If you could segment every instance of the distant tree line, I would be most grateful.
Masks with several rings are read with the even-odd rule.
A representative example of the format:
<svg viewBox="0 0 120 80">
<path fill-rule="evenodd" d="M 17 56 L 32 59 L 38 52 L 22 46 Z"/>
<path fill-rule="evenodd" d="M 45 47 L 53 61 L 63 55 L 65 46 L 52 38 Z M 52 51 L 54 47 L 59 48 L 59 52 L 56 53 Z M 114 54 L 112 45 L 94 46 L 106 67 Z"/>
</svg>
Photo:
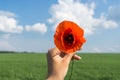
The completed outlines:
<svg viewBox="0 0 120 80">
<path fill-rule="evenodd" d="M 17 53 L 14 51 L 0 51 L 0 55 L 2 53 Z"/>
<path fill-rule="evenodd" d="M 0 54 L 4 54 L 2 53 L 6 54 L 4 53 L 8 54 L 8 53 L 10 54 L 13 53 L 11 54 L 16 53 L 38 53 L 36 52 L 30 52 L 24 51 L 20 52 L 14 51 L 0 51 Z"/>
</svg>

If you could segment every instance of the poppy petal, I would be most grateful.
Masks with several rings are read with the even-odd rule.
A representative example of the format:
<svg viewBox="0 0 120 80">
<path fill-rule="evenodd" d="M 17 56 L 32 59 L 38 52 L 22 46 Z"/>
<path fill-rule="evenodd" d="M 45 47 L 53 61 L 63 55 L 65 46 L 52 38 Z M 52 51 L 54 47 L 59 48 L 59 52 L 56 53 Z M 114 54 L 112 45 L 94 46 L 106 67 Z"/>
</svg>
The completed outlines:
<svg viewBox="0 0 120 80">
<path fill-rule="evenodd" d="M 54 42 L 58 49 L 62 51 L 63 52 L 67 53 L 71 53 L 81 49 L 81 48 L 84 42 L 85 44 L 86 41 L 84 37 L 83 38 L 84 32 L 85 31 L 81 28 L 75 23 L 71 21 L 64 21 L 62 22 L 57 26 L 56 31 L 54 35 Z"/>
</svg>

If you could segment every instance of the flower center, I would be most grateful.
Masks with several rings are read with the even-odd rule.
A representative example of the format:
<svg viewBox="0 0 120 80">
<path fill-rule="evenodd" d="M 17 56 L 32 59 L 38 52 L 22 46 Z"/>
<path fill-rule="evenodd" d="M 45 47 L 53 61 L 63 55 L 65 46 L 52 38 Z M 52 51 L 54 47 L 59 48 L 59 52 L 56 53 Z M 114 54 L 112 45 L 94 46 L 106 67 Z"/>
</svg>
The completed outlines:
<svg viewBox="0 0 120 80">
<path fill-rule="evenodd" d="M 69 46 L 73 44 L 74 39 L 73 34 L 68 34 L 64 36 L 64 41 L 68 46 L 69 44 Z"/>
</svg>

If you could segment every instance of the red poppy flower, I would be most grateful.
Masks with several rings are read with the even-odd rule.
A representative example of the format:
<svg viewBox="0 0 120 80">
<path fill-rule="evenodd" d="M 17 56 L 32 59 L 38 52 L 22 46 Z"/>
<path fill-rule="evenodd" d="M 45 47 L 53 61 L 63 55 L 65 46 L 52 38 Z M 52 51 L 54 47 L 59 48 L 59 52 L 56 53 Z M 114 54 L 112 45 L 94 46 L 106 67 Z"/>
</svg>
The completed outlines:
<svg viewBox="0 0 120 80">
<path fill-rule="evenodd" d="M 83 38 L 84 32 L 85 31 L 81 28 L 75 23 L 71 21 L 64 21 L 62 22 L 57 26 L 56 31 L 54 35 L 54 42 L 57 48 L 63 52 L 67 53 L 71 53 L 81 49 L 82 46 L 85 41 L 86 41 L 84 37 Z"/>
</svg>

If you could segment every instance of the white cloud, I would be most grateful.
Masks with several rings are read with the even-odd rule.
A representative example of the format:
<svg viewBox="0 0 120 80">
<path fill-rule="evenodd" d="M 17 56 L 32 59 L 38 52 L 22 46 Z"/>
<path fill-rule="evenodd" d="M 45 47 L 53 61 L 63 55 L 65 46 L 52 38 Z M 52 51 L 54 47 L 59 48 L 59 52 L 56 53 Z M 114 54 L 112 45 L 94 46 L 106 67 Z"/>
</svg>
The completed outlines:
<svg viewBox="0 0 120 80">
<path fill-rule="evenodd" d="M 0 11 L 0 30 L 1 32 L 10 33 L 21 33 L 23 31 L 23 27 L 22 26 L 17 24 L 17 20 L 15 19 L 15 15 L 12 13 L 8 12 Z"/>
<path fill-rule="evenodd" d="M 6 41 L 0 41 L 0 50 L 12 50 L 10 51 L 14 50 L 14 47 L 11 45 Z"/>
<path fill-rule="evenodd" d="M 94 2 L 90 3 L 81 3 L 80 0 L 58 0 L 58 4 L 53 4 L 50 9 L 50 13 L 52 16 L 49 20 L 48 18 L 48 22 L 52 24 L 53 24 L 54 27 L 53 28 L 55 29 L 58 23 L 64 20 L 68 20 L 73 21 L 75 22 L 83 28 L 84 28 L 85 32 L 87 35 L 90 34 L 94 33 L 94 30 L 99 27 L 105 28 L 106 29 L 110 28 L 114 28 L 118 26 L 118 24 L 114 21 L 109 19 L 108 21 L 106 18 L 106 16 L 101 14 L 102 15 L 98 18 L 95 18 L 94 16 L 95 10 L 96 6 L 95 8 L 95 4 Z"/>
<path fill-rule="evenodd" d="M 1 33 L 0 38 L 5 39 L 9 39 L 11 36 L 11 34 L 2 34 Z"/>
<path fill-rule="evenodd" d="M 32 25 L 26 25 L 25 29 L 26 27 L 26 31 L 31 31 L 38 32 L 44 34 L 46 31 L 47 33 L 47 26 L 45 24 L 41 23 L 37 23 L 31 26 Z"/>
<path fill-rule="evenodd" d="M 117 51 L 113 48 L 108 48 L 107 51 L 110 52 L 115 52 Z"/>
<path fill-rule="evenodd" d="M 103 0 L 104 4 L 107 4 L 107 0 Z"/>
<path fill-rule="evenodd" d="M 14 18 L 16 17 L 14 13 L 6 11 L 0 11 L 0 32 L 9 33 L 22 33 L 23 29 L 24 29 L 22 25 L 18 25 L 17 20 Z M 47 32 L 47 28 L 45 24 L 41 23 L 36 23 L 33 25 L 26 25 L 25 27 L 26 31 L 32 31 L 39 32 L 43 34 L 43 33 Z"/>
<path fill-rule="evenodd" d="M 11 17 L 15 17 L 16 15 L 15 14 L 8 11 L 0 11 L 0 16 L 4 16 Z"/>
<path fill-rule="evenodd" d="M 104 29 L 114 28 L 118 27 L 118 25 L 115 21 L 111 20 L 107 20 L 104 14 L 102 16 L 102 13 L 99 19 L 96 19 L 95 24 L 94 22 L 94 26 L 101 27 L 106 28 Z"/>
<path fill-rule="evenodd" d="M 118 43 L 117 45 L 113 45 L 113 46 L 107 48 L 107 51 L 110 52 L 119 52 L 120 46 Z"/>
<path fill-rule="evenodd" d="M 120 12 L 119 8 L 120 10 L 120 5 L 117 5 L 109 7 L 108 18 L 109 19 L 111 19 L 115 21 L 120 24 Z"/>
<path fill-rule="evenodd" d="M 93 48 L 93 52 L 100 52 L 102 51 L 98 48 Z"/>
</svg>

